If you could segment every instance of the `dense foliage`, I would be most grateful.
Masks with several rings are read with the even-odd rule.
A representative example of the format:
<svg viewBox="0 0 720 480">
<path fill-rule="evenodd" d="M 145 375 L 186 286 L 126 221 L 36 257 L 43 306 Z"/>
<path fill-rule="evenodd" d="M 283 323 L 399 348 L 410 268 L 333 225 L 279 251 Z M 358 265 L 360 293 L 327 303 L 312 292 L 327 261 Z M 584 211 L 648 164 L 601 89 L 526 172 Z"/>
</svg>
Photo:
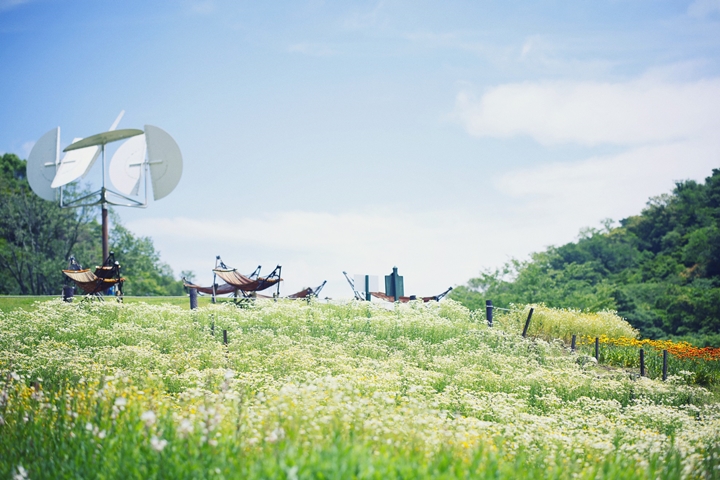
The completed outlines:
<svg viewBox="0 0 720 480">
<path fill-rule="evenodd" d="M 26 179 L 26 162 L 11 154 L 0 155 L 0 294 L 27 294 L 38 295 L 59 294 L 64 281 L 61 270 L 67 267 L 70 256 L 75 256 L 84 267 L 91 268 L 102 262 L 101 243 L 101 228 L 97 220 L 99 210 L 97 206 L 68 209 L 61 209 L 58 204 L 41 199 L 32 192 Z M 127 278 L 125 293 L 135 295 L 176 295 L 182 293 L 182 284 L 175 279 L 169 266 L 162 262 L 150 239 L 146 237 L 137 237 L 121 225 L 115 215 L 109 244 L 122 266 L 122 275 Z M 69 185 L 64 194 L 70 197 L 81 194 L 76 185 Z"/>
<path fill-rule="evenodd" d="M 543 303 L 549 306 L 594 310 L 615 309 L 645 336 L 652 338 L 683 337 L 699 343 L 720 345 L 720 217 L 720 169 L 715 169 L 703 184 L 692 181 L 679 182 L 672 193 L 652 198 L 640 215 L 625 218 L 615 228 L 609 220 L 603 230 L 589 229 L 583 231 L 578 241 L 532 254 L 528 261 L 513 260 L 500 269 L 483 273 L 452 292 L 452 297 L 471 308 L 484 308 L 485 299 L 491 299 L 495 305 Z"/>
<path fill-rule="evenodd" d="M 669 381 L 657 381 L 657 364 L 650 364 L 650 378 L 638 377 L 636 372 L 600 365 L 584 352 L 571 353 L 563 342 L 552 338 L 553 332 L 574 331 L 584 335 L 601 324 L 618 333 L 634 333 L 624 321 L 609 313 L 592 317 L 544 309 L 528 338 L 521 337 L 511 314 L 501 315 L 492 329 L 481 318 L 453 301 L 396 305 L 391 310 L 365 301 L 334 305 L 300 301 L 258 302 L 240 309 L 226 303 L 190 311 L 176 307 L 92 302 L 70 304 L 54 301 L 38 304 L 35 310 L 0 314 L 0 476 L 26 478 L 368 478 L 553 478 L 560 479 L 717 478 L 720 464 L 720 412 L 714 393 L 694 382 L 693 376 L 671 364 Z M 221 331 L 229 332 L 226 346 Z"/>
</svg>

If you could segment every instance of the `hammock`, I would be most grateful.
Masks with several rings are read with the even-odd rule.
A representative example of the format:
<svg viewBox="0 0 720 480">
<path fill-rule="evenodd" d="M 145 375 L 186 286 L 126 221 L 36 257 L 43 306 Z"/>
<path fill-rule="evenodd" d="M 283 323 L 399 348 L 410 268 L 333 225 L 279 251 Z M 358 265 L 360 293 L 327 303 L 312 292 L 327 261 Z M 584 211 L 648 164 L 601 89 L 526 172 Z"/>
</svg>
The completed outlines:
<svg viewBox="0 0 720 480">
<path fill-rule="evenodd" d="M 279 297 L 279 282 L 283 280 L 280 278 L 281 266 L 279 265 L 268 275 L 264 277 L 259 276 L 261 267 L 257 267 L 254 272 L 247 276 L 240 274 L 236 269 L 232 269 L 226 266 L 219 255 L 217 256 L 215 267 L 213 271 L 214 276 L 213 281 L 213 285 L 209 287 L 200 286 L 192 283 L 183 278 L 183 283 L 186 288 L 194 288 L 199 292 L 212 295 L 214 300 L 217 295 L 232 294 L 237 297 L 239 291 L 244 297 L 256 296 L 256 292 L 263 291 L 277 284 L 277 294 Z M 217 276 L 226 282 L 219 286 L 215 281 Z"/>
<path fill-rule="evenodd" d="M 73 256 L 70 260 L 69 270 L 62 270 L 64 275 L 75 283 L 86 295 L 91 296 L 102 297 L 102 293 L 117 285 L 117 290 L 116 295 L 122 298 L 122 285 L 125 279 L 120 277 L 120 266 L 114 257 L 114 253 L 111 253 L 101 266 L 97 266 L 94 272 L 89 269 L 83 269 Z"/>
<path fill-rule="evenodd" d="M 323 283 L 314 289 L 310 287 L 304 289 L 298 292 L 289 295 L 282 298 L 291 299 L 307 299 L 313 297 L 317 298 L 320 292 L 327 282 L 325 280 Z M 258 294 L 257 297 L 260 298 L 272 298 L 274 297 L 263 295 Z"/>
<path fill-rule="evenodd" d="M 414 300 L 421 300 L 425 303 L 432 301 L 439 301 L 449 293 L 454 287 L 450 287 L 445 291 L 438 295 L 426 297 L 406 296 L 402 296 L 397 299 L 398 302 L 403 303 L 407 303 Z M 395 301 L 394 297 L 386 295 L 385 293 L 379 292 L 370 292 L 373 297 L 386 301 L 391 302 Z"/>
</svg>

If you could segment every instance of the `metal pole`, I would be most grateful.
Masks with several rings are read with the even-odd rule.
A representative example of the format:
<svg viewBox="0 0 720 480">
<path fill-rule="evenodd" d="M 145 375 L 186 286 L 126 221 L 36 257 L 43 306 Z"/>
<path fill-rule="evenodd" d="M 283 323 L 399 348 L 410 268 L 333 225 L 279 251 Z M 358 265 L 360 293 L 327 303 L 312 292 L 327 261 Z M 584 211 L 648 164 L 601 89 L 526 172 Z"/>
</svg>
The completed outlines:
<svg viewBox="0 0 720 480">
<path fill-rule="evenodd" d="M 646 375 L 645 368 L 645 360 L 644 349 L 641 348 L 639 352 L 640 352 L 640 376 L 644 377 Z"/>
<path fill-rule="evenodd" d="M 195 288 L 190 288 L 189 291 L 190 305 L 190 309 L 193 310 L 198 308 L 198 302 L 197 289 Z"/>
<path fill-rule="evenodd" d="M 571 351 L 574 352 L 576 351 L 576 335 L 572 335 L 571 342 Z"/>
<path fill-rule="evenodd" d="M 663 360 L 662 379 L 663 381 L 667 380 L 668 362 L 668 352 L 667 350 L 663 350 Z"/>
<path fill-rule="evenodd" d="M 595 340 L 595 357 L 598 362 L 599 362 L 599 337 L 596 337 Z"/>
<path fill-rule="evenodd" d="M 108 257 L 109 255 L 109 237 L 108 214 L 108 210 L 104 202 L 102 205 L 102 258 L 103 263 Z"/>
<path fill-rule="evenodd" d="M 365 275 L 365 293 L 366 301 L 371 301 L 371 296 L 369 282 L 369 275 Z"/>
<path fill-rule="evenodd" d="M 493 308 L 492 301 L 490 300 L 486 300 L 486 313 L 487 323 L 489 327 L 493 327 Z"/>
<path fill-rule="evenodd" d="M 103 262 L 109 257 L 109 236 L 108 213 L 106 200 L 105 181 L 105 144 L 101 145 L 102 153 L 102 185 L 101 192 L 102 224 L 102 260 Z"/>
<path fill-rule="evenodd" d="M 534 308 L 531 308 L 523 330 L 522 336 L 525 337 L 526 337 L 527 333 L 531 320 L 534 310 Z"/>
</svg>

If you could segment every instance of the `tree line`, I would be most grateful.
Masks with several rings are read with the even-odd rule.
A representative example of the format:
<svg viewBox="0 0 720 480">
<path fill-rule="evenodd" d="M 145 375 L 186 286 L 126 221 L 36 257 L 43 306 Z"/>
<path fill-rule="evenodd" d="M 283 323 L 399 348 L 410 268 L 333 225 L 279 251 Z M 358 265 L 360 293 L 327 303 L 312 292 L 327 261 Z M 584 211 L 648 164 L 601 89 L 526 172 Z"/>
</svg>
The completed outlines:
<svg viewBox="0 0 720 480">
<path fill-rule="evenodd" d="M 43 200 L 32 192 L 27 181 L 26 162 L 14 154 L 6 153 L 0 157 L 0 294 L 59 295 L 64 281 L 61 270 L 67 267 L 70 257 L 74 256 L 85 268 L 92 268 L 102 263 L 101 240 L 101 226 L 98 220 L 100 211 L 98 206 L 63 209 L 55 202 Z M 124 289 L 126 295 L 179 295 L 183 293 L 182 282 L 175 279 L 171 268 L 163 262 L 150 237 L 138 237 L 121 224 L 117 215 L 111 213 L 113 221 L 109 242 L 110 248 L 121 265 L 121 275 L 127 279 Z M 86 193 L 77 183 L 67 187 L 65 194 L 72 197 Z"/>
<path fill-rule="evenodd" d="M 698 344 L 720 345 L 720 169 L 714 169 L 704 183 L 689 180 L 676 183 L 672 193 L 651 198 L 640 214 L 623 219 L 616 225 L 610 220 L 604 222 L 604 228 L 582 230 L 577 241 L 531 254 L 528 260 L 512 260 L 499 269 L 486 270 L 463 286 L 456 288 L 451 296 L 473 309 L 484 308 L 485 300 L 490 299 L 497 305 L 544 303 L 549 306 L 596 311 L 606 309 L 615 310 L 641 332 L 644 337 L 686 339 Z"/>
</svg>

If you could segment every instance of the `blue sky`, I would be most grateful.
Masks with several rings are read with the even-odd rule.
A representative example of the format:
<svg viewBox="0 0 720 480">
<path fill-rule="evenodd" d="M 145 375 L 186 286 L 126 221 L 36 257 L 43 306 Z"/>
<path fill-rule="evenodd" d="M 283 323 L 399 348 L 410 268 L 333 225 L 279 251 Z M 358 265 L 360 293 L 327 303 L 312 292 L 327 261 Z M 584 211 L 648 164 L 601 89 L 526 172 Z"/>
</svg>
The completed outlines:
<svg viewBox="0 0 720 480">
<path fill-rule="evenodd" d="M 121 110 L 126 110 L 120 129 L 155 124 L 172 134 L 184 154 L 184 175 L 176 191 L 144 210 L 118 209 L 123 222 L 137 234 L 152 236 L 165 261 L 176 271 L 194 270 L 200 283 L 209 282 L 215 254 L 242 271 L 283 264 L 286 294 L 328 279 L 327 296 L 342 297 L 351 294 L 340 272 L 383 275 L 398 265 L 408 294 L 431 295 L 515 257 L 575 239 L 581 228 L 638 213 L 649 197 L 672 190 L 674 180 L 704 178 L 720 165 L 720 0 L 673 2 L 644 0 L 507 2 L 350 2 L 98 1 L 0 0 L 0 151 L 27 156 L 35 140 L 50 129 L 60 125 L 63 144 L 107 129 Z"/>
</svg>

